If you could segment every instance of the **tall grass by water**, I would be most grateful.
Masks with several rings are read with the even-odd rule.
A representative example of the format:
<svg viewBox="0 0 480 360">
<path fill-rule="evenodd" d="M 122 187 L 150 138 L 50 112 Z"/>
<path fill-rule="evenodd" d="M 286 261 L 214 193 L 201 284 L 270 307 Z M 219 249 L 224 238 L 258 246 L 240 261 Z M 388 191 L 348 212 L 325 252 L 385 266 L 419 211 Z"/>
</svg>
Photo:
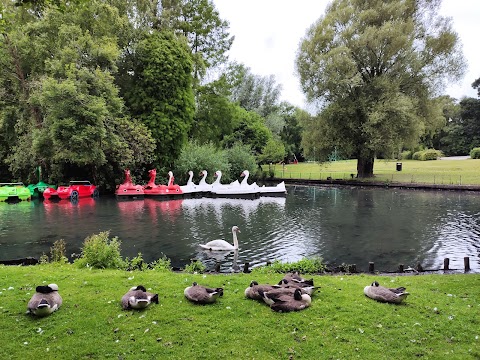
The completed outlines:
<svg viewBox="0 0 480 360">
<path fill-rule="evenodd" d="M 376 159 L 374 165 L 374 177 L 369 179 L 362 179 L 362 181 L 371 181 L 426 184 L 465 185 L 480 185 L 480 159 L 450 160 L 437 160 L 429 161 L 407 160 L 382 160 Z M 321 180 L 334 179 L 346 180 L 353 179 L 356 175 L 357 160 L 342 160 L 323 163 L 313 163 L 313 162 L 283 165 L 279 164 L 271 165 L 276 178 Z M 397 171 L 397 163 L 401 163 L 401 171 Z M 264 168 L 267 172 L 269 168 L 267 164 Z"/>
</svg>

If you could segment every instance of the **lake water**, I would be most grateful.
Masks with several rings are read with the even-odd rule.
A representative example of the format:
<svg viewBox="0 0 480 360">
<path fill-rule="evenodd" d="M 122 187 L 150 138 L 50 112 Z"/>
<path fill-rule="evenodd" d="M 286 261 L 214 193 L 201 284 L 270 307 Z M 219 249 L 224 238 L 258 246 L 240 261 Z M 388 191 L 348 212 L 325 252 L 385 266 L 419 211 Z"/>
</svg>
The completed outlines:
<svg viewBox="0 0 480 360">
<path fill-rule="evenodd" d="M 201 198 L 165 201 L 150 199 L 130 201 L 118 201 L 113 197 L 101 197 L 97 199 L 81 199 L 77 205 L 68 201 L 54 202 L 38 202 L 0 203 L 0 261 L 31 256 L 38 258 L 44 253 L 49 254 L 54 240 L 65 239 L 68 255 L 80 252 L 83 241 L 87 236 L 107 230 L 121 240 L 122 256 L 134 257 L 141 251 L 145 260 L 150 262 L 164 255 L 171 259 L 173 267 L 182 267 L 193 259 L 200 259 L 211 269 L 220 261 L 222 271 L 230 271 L 233 265 L 243 266 L 246 261 L 253 267 L 275 260 L 292 262 L 307 257 L 319 256 L 331 264 L 356 264 L 359 271 L 367 271 L 369 261 L 375 262 L 375 269 L 381 271 L 395 271 L 399 264 L 413 267 L 420 262 L 425 269 L 439 269 L 443 267 L 443 258 L 450 257 L 450 268 L 463 270 L 463 257 L 469 256 L 472 270 L 480 273 L 480 194 L 463 192 L 304 186 L 287 186 L 288 194 L 286 198 L 263 198 L 252 200 Z M 217 254 L 201 251 L 197 245 L 219 238 L 232 242 L 231 228 L 234 224 L 241 228 L 239 253 Z"/>
</svg>

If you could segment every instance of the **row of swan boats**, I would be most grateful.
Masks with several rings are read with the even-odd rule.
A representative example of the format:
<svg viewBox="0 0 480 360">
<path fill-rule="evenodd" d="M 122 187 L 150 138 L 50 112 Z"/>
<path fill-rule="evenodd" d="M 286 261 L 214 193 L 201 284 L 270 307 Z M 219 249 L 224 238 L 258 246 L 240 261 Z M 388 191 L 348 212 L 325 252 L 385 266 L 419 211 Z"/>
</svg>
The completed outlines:
<svg viewBox="0 0 480 360">
<path fill-rule="evenodd" d="M 198 184 L 193 183 L 193 171 L 188 171 L 189 179 L 185 185 L 179 185 L 174 183 L 174 176 L 172 170 L 168 173 L 169 179 L 167 184 L 155 184 L 156 173 L 155 169 L 149 171 L 149 182 L 145 185 L 137 185 L 132 182 L 130 171 L 125 169 L 125 182 L 117 186 L 115 193 L 117 199 L 140 199 L 147 197 L 168 198 L 166 199 L 189 197 L 203 197 L 207 196 L 231 198 L 257 198 L 263 196 L 286 196 L 287 193 L 284 181 L 274 186 L 260 186 L 255 183 L 248 184 L 249 170 L 244 170 L 241 175 L 243 178 L 241 182 L 237 180 L 229 184 L 221 184 L 222 172 L 219 170 L 215 172 L 215 180 L 212 184 L 206 183 L 207 171 L 203 170 L 200 174 L 202 176 Z"/>
</svg>

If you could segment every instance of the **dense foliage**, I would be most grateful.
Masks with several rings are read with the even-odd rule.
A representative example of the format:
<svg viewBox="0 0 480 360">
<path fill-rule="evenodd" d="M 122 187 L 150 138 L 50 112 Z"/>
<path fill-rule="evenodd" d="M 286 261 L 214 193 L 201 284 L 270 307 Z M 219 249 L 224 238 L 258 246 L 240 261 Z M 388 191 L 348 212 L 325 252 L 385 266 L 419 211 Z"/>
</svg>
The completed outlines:
<svg viewBox="0 0 480 360">
<path fill-rule="evenodd" d="M 457 34 L 453 30 L 449 19 L 438 15 L 439 0 L 400 1 L 358 0 L 335 0 L 328 5 L 326 12 L 310 29 L 301 44 L 297 59 L 297 67 L 304 92 L 311 101 L 323 102 L 324 108 L 317 118 L 305 124 L 306 130 L 303 141 L 306 152 L 316 151 L 325 158 L 337 146 L 346 154 L 358 159 L 357 173 L 359 177 L 373 176 L 374 157 L 380 153 L 392 154 L 403 146 L 415 144 L 423 133 L 443 126 L 443 119 L 440 102 L 433 99 L 449 80 L 454 81 L 463 73 L 464 63 Z"/>
</svg>

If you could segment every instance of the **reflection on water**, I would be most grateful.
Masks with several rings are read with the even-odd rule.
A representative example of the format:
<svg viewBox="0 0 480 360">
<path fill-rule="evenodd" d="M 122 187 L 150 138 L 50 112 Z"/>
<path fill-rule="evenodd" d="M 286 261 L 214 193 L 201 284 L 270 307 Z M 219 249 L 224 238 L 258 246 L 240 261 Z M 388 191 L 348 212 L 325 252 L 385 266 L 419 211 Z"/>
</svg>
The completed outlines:
<svg viewBox="0 0 480 360">
<path fill-rule="evenodd" d="M 220 262 L 222 271 L 237 269 L 247 262 L 254 266 L 273 260 L 296 261 L 304 257 L 321 256 L 326 262 L 338 264 L 357 264 L 357 269 L 366 270 L 369 261 L 373 261 L 377 270 L 395 270 L 401 262 L 406 266 L 414 266 L 419 262 L 427 269 L 441 269 L 444 257 L 450 257 L 451 268 L 463 268 L 463 256 L 469 256 L 472 269 L 480 272 L 480 195 L 473 193 L 401 190 L 289 186 L 287 198 L 261 198 L 252 200 L 204 198 L 200 199 L 118 201 L 114 198 L 82 199 L 74 204 L 68 201 L 21 202 L 14 204 L 0 203 L 0 260 L 48 254 L 54 240 L 65 239 L 69 253 L 78 253 L 86 236 L 103 231 L 110 231 L 111 236 L 118 236 L 122 243 L 122 255 L 132 257 L 141 252 L 146 261 L 152 261 L 164 255 L 170 258 L 173 266 L 183 266 L 193 259 L 201 259 L 210 269 Z M 202 251 L 197 245 L 216 239 L 232 242 L 231 228 L 237 224 L 242 232 L 238 235 L 239 252 L 215 253 Z"/>
</svg>

